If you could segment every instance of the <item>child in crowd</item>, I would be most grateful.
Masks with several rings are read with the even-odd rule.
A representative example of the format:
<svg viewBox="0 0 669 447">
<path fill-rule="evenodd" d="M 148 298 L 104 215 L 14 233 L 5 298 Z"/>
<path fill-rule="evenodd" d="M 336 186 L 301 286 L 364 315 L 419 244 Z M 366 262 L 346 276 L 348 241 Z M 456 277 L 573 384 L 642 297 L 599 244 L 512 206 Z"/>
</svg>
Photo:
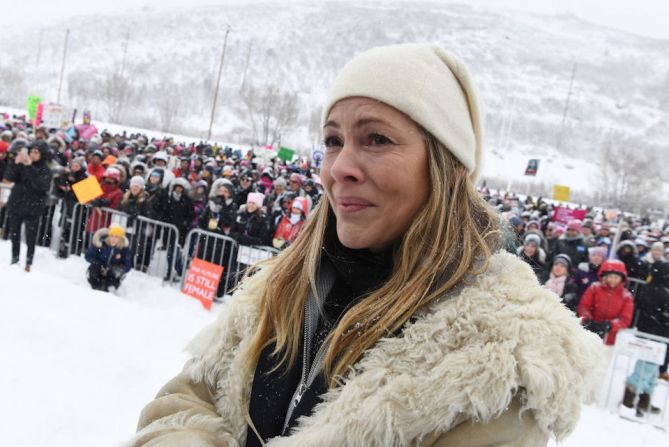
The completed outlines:
<svg viewBox="0 0 669 447">
<path fill-rule="evenodd" d="M 108 228 L 101 228 L 95 232 L 92 243 L 87 250 L 85 257 L 90 264 L 87 273 L 87 278 L 93 289 L 98 290 L 107 291 L 112 287 L 116 289 L 120 287 L 122 280 L 132 267 L 132 260 L 131 253 L 128 247 L 128 241 L 125 235 L 125 229 L 119 225 L 112 225 Z"/>
</svg>

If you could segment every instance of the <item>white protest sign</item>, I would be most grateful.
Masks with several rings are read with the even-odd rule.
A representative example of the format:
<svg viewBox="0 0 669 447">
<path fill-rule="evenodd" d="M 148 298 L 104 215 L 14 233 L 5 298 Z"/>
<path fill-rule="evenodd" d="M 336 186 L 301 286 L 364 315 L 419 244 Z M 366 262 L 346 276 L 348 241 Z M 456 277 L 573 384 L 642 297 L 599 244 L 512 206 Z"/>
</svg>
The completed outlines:
<svg viewBox="0 0 669 447">
<path fill-rule="evenodd" d="M 247 265 L 251 265 L 259 261 L 273 257 L 275 255 L 271 251 L 255 248 L 247 246 L 239 246 L 237 260 L 237 262 L 243 264 Z"/>
<path fill-rule="evenodd" d="M 667 345 L 663 343 L 640 337 L 629 331 L 622 331 L 617 334 L 615 348 L 616 352 L 625 355 L 641 360 L 653 363 L 661 366 L 664 362 Z"/>
</svg>

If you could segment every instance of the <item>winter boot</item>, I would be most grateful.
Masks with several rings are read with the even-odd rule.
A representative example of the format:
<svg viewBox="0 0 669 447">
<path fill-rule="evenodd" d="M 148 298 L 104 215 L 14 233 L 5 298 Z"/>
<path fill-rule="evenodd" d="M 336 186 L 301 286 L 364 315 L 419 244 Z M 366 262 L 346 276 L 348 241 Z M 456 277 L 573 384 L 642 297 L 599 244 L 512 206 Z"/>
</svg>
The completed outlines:
<svg viewBox="0 0 669 447">
<path fill-rule="evenodd" d="M 636 415 L 638 417 L 643 417 L 645 412 L 646 414 L 649 410 L 650 402 L 650 395 L 646 393 L 643 393 L 639 395 L 639 399 L 637 404 Z"/>
<path fill-rule="evenodd" d="M 636 397 L 636 393 L 632 391 L 629 387 L 626 386 L 623 401 L 623 405 L 628 408 L 634 408 L 634 404 Z"/>
<path fill-rule="evenodd" d="M 641 403 L 643 399 L 649 403 L 644 411 L 649 412 L 652 414 L 658 414 L 662 411 L 661 410 L 660 408 L 654 406 L 650 403 L 651 397 L 648 393 L 644 393 L 640 395 L 640 396 L 639 402 Z"/>
<path fill-rule="evenodd" d="M 17 257 L 12 257 L 10 264 L 11 265 L 13 265 L 18 264 L 19 260 L 19 258 Z"/>
<path fill-rule="evenodd" d="M 31 270 L 31 266 L 30 264 L 26 264 L 25 269 L 24 267 L 25 272 L 30 272 Z"/>
<path fill-rule="evenodd" d="M 669 373 L 666 371 L 663 372 L 659 374 L 659 378 L 662 380 L 669 381 Z"/>
</svg>

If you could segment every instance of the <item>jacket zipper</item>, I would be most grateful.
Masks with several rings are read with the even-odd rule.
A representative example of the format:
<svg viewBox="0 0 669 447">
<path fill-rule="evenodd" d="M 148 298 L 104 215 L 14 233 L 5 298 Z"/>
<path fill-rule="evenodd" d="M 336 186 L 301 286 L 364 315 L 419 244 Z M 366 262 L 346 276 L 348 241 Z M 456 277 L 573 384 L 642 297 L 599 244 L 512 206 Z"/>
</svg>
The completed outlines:
<svg viewBox="0 0 669 447">
<path fill-rule="evenodd" d="M 312 363 L 310 363 L 310 353 L 311 339 L 313 335 L 313 320 L 311 314 L 310 300 L 306 301 L 304 311 L 304 329 L 303 352 L 302 373 L 300 382 L 291 400 L 286 415 L 282 435 L 284 435 L 288 426 L 290 420 L 295 409 L 301 400 L 305 392 L 314 381 L 319 372 L 322 361 L 327 350 L 327 344 L 323 343 L 319 348 Z"/>
</svg>

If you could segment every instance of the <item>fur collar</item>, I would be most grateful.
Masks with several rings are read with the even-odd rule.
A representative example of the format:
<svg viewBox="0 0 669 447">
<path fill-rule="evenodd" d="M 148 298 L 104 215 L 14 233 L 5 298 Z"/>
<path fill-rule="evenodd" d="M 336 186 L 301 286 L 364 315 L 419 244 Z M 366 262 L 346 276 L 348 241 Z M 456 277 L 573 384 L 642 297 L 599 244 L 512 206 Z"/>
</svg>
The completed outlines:
<svg viewBox="0 0 669 447">
<path fill-rule="evenodd" d="M 433 433 L 446 432 L 463 419 L 486 422 L 505 412 L 515 394 L 522 389 L 523 411 L 531 411 L 542 430 L 560 439 L 571 432 L 578 421 L 582 400 L 595 389 L 603 350 L 601 340 L 581 328 L 577 318 L 561 304 L 556 295 L 539 285 L 530 267 L 513 255 L 501 252 L 492 257 L 488 270 L 428 309 L 406 326 L 401 336 L 382 339 L 355 365 L 340 387 L 329 391 L 310 417 L 302 418 L 290 438 L 274 438 L 269 446 L 404 445 Z M 242 372 L 244 351 L 256 325 L 258 292 L 266 283 L 268 272 L 261 271 L 249 279 L 232 299 L 216 322 L 202 332 L 189 346 L 194 357 L 185 370 L 194 381 L 207 380 L 217 392 L 215 405 L 229 432 L 242 446 L 245 442 L 246 424 L 245 417 L 252 377 Z"/>
</svg>

